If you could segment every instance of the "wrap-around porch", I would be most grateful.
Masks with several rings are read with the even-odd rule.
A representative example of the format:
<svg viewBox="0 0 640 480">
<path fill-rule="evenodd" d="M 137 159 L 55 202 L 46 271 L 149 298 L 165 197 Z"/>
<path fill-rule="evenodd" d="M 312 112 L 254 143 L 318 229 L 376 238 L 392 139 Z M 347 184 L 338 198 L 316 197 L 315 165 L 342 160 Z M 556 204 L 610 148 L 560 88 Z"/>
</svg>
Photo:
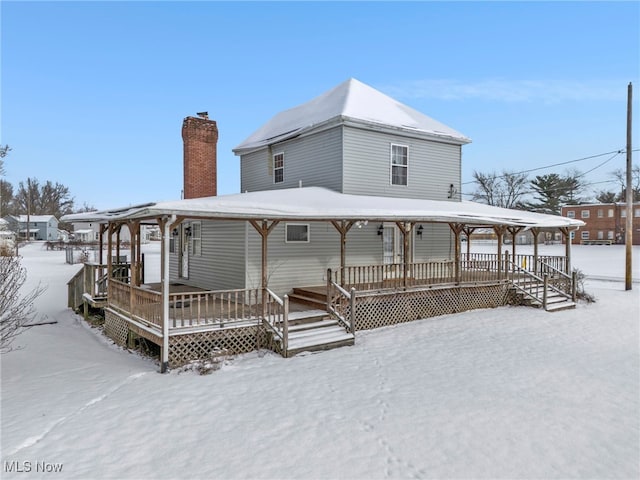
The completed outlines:
<svg viewBox="0 0 640 480">
<path fill-rule="evenodd" d="M 101 291 L 105 304 L 105 331 L 119 343 L 125 344 L 137 336 L 149 340 L 160 347 L 161 370 L 220 351 L 238 353 L 267 347 L 287 357 L 305 349 L 325 348 L 353 343 L 355 331 L 443 314 L 515 303 L 541 306 L 548 310 L 574 307 L 575 282 L 571 274 L 571 234 L 582 222 L 569 219 L 521 212 L 521 218 L 508 211 L 463 203 L 383 198 L 387 211 L 375 206 L 378 197 L 351 196 L 314 188 L 235 195 L 231 200 L 217 197 L 143 206 L 97 215 L 94 220 L 103 224 L 100 234 L 101 246 L 106 235 L 106 263 L 101 255 L 99 265 L 107 274 L 97 275 L 98 268 L 85 267 L 84 286 Z M 175 241 L 189 234 L 193 220 L 210 222 L 214 228 L 222 222 L 237 222 L 258 233 L 260 244 L 260 282 L 252 288 L 211 289 L 188 286 L 170 274 L 170 252 L 176 252 Z M 287 222 L 302 222 L 325 225 L 337 233 L 336 262 L 322 273 L 323 282 L 303 285 L 291 283 L 286 293 L 275 292 L 270 285 L 269 240 L 274 228 Z M 403 255 L 376 264 L 347 264 L 347 249 L 350 233 L 367 225 L 378 226 L 377 236 L 389 224 L 396 230 Z M 156 223 L 161 230 L 160 284 L 145 284 L 142 279 L 140 239 L 140 226 L 145 223 Z M 411 242 L 422 236 L 428 225 L 448 226 L 453 250 L 448 258 L 419 260 L 412 257 Z M 498 239 L 496 254 L 472 254 L 469 240 L 463 253 L 461 239 L 480 227 L 493 229 Z M 538 255 L 538 235 L 550 229 L 558 229 L 565 238 L 565 255 L 551 257 Z M 123 227 L 130 230 L 132 239 L 128 277 L 122 277 L 122 264 L 114 261 L 113 239 Z M 518 254 L 515 236 L 524 230 L 532 231 L 534 241 L 534 255 Z M 511 252 L 503 251 L 503 238 L 511 235 Z M 443 207 L 460 209 L 465 205 L 469 212 L 441 211 Z M 327 204 L 321 209 L 316 206 L 320 192 Z M 310 262 L 308 269 L 318 269 L 317 262 Z M 85 291 L 82 298 L 93 298 L 93 293 Z M 262 201 L 280 199 L 272 205 Z M 347 200 L 362 207 L 342 203 Z M 305 209 L 305 202 L 314 206 Z"/>
</svg>

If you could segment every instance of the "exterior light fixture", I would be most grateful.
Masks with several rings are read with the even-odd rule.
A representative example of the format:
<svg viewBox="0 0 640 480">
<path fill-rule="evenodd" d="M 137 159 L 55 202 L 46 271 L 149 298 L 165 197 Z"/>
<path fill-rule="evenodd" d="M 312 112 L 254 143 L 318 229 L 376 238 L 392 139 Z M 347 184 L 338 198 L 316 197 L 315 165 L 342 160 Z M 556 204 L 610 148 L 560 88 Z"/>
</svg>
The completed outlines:
<svg viewBox="0 0 640 480">
<path fill-rule="evenodd" d="M 383 234 L 384 228 L 382 224 L 380 224 L 377 230 L 377 234 L 378 236 L 382 236 Z"/>
<path fill-rule="evenodd" d="M 416 233 L 418 237 L 422 237 L 424 229 L 422 225 L 420 225 L 417 229 Z"/>
<path fill-rule="evenodd" d="M 190 226 L 189 226 L 184 229 L 186 237 L 190 237 L 192 233 L 191 228 Z"/>
</svg>

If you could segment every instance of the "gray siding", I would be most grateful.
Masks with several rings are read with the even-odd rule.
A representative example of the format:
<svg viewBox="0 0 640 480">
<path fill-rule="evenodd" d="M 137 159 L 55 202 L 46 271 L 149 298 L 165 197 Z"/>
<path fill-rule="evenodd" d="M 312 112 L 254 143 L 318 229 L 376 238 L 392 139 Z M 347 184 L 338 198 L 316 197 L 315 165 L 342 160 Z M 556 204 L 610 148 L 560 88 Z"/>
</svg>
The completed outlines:
<svg viewBox="0 0 640 480">
<path fill-rule="evenodd" d="M 322 222 L 311 222 L 310 227 L 310 242 L 302 244 L 284 243 L 284 223 L 277 226 L 269 236 L 268 245 L 268 285 L 277 295 L 284 295 L 294 287 L 322 285 L 326 282 L 326 268 L 336 270 L 340 264 L 340 236 L 331 224 Z M 346 265 L 374 265 L 381 264 L 383 260 L 383 251 L 382 238 L 377 235 L 378 224 L 371 223 L 361 228 L 353 227 L 347 235 L 346 254 Z M 253 229 L 249 229 L 247 280 L 247 287 L 258 287 L 261 283 L 261 243 L 259 235 Z M 433 245 L 423 250 L 435 258 L 445 258 L 448 247 L 448 236 L 447 247 L 440 249 Z M 428 242 L 425 234 L 425 247 Z"/>
<path fill-rule="evenodd" d="M 460 192 L 461 165 L 461 150 L 460 146 L 395 135 L 349 127 L 344 127 L 344 146 L 343 193 L 352 194 L 415 198 L 435 200 L 448 200 L 449 185 L 453 183 L 456 190 Z M 391 185 L 390 174 L 390 154 L 391 144 L 408 145 L 408 186 Z"/>
<path fill-rule="evenodd" d="M 415 236 L 414 245 L 414 260 L 417 262 L 435 261 L 437 260 L 450 259 L 454 257 L 454 239 L 448 225 L 444 224 L 425 223 L 421 224 L 417 223 L 416 226 L 422 225 L 424 230 L 422 237 Z"/>
<path fill-rule="evenodd" d="M 202 255 L 196 255 L 190 254 L 189 263 L 189 277 L 185 279 L 178 276 L 178 254 L 172 254 L 170 258 L 170 274 L 171 280 L 209 290 L 219 290 L 245 288 L 244 282 L 245 276 L 245 235 L 247 224 L 243 221 L 202 221 Z"/>
<path fill-rule="evenodd" d="M 330 129 L 304 137 L 295 138 L 250 154 L 242 155 L 241 160 L 241 191 L 257 191 L 298 187 L 301 180 L 303 186 L 319 186 L 339 191 L 342 184 L 342 127 L 335 127 Z M 270 171 L 271 160 L 270 155 L 284 152 L 284 179 L 282 183 L 274 184 L 274 179 Z"/>
</svg>

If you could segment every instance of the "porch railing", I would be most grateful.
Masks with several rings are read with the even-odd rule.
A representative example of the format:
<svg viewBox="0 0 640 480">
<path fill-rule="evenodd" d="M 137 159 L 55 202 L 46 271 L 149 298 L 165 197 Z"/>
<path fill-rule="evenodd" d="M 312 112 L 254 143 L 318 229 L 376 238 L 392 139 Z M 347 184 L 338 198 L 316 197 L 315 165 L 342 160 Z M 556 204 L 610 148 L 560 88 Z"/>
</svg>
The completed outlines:
<svg viewBox="0 0 640 480">
<path fill-rule="evenodd" d="M 215 291 L 200 291 L 173 293 L 169 294 L 169 322 L 170 328 L 178 328 L 211 325 L 222 327 L 242 321 L 253 320 L 257 321 L 260 317 L 261 304 L 260 299 L 260 289 L 239 289 Z"/>
<path fill-rule="evenodd" d="M 231 324 L 250 321 L 258 321 L 261 317 L 261 308 L 260 289 L 237 289 L 222 291 L 201 291 L 170 293 L 169 298 L 169 329 L 176 329 L 203 326 L 213 326 L 222 328 Z M 130 314 L 133 318 L 162 330 L 163 321 L 162 316 L 162 296 L 160 292 L 130 285 L 119 280 L 112 280 L 109 284 L 109 305 L 116 308 L 124 313 Z M 273 310 L 268 301 L 267 308 Z"/>
<path fill-rule="evenodd" d="M 282 300 L 273 292 L 269 289 L 265 287 L 265 309 L 263 321 L 264 325 L 275 334 L 281 341 L 283 354 L 286 358 L 286 353 L 288 349 L 288 326 L 289 304 L 289 296 L 285 294 Z"/>
<path fill-rule="evenodd" d="M 327 275 L 327 310 L 351 333 L 355 333 L 355 305 L 356 289 L 352 287 L 349 292 L 332 280 L 332 271 L 328 268 Z"/>
<path fill-rule="evenodd" d="M 549 281 L 549 275 L 545 273 L 542 277 L 535 274 L 509 261 L 508 268 L 509 266 L 508 275 L 512 285 L 527 296 L 533 299 L 541 302 L 543 308 L 547 309 L 547 300 L 550 292 L 555 293 L 569 299 L 570 295 L 553 285 Z"/>
<path fill-rule="evenodd" d="M 552 285 L 562 290 L 567 294 L 571 295 L 572 301 L 576 302 L 577 296 L 577 287 L 576 274 L 575 270 L 571 275 L 569 275 L 553 266 L 546 263 L 545 261 L 539 260 L 537 272 L 538 271 L 540 275 L 547 275 Z"/>
<path fill-rule="evenodd" d="M 371 290 L 387 288 L 399 288 L 405 286 L 411 286 L 454 282 L 454 263 L 451 259 L 431 262 L 412 263 L 407 266 L 407 274 L 405 280 L 405 264 L 401 263 L 376 265 L 354 266 L 347 266 L 337 269 L 333 281 L 340 284 L 345 289 L 356 288 L 360 290 Z"/>
</svg>

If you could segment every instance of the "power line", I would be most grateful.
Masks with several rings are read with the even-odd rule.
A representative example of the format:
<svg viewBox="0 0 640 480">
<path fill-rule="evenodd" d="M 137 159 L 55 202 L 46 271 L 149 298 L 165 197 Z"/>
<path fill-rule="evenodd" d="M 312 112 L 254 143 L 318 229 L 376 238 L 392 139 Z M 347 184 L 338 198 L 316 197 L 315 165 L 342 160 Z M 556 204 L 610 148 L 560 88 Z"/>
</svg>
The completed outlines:
<svg viewBox="0 0 640 480">
<path fill-rule="evenodd" d="M 611 151 L 567 161 L 534 168 L 525 170 L 518 172 L 509 173 L 505 175 L 496 176 L 496 178 L 502 178 L 508 175 L 517 175 L 531 172 L 555 167 L 588 160 L 608 155 L 614 154 L 614 157 L 619 154 L 627 152 L 625 149 L 618 149 L 620 150 Z M 475 183 L 475 180 L 465 182 L 460 185 L 465 185 Z M 636 151 L 640 150 L 640 149 L 635 149 L 631 151 Z"/>
</svg>

